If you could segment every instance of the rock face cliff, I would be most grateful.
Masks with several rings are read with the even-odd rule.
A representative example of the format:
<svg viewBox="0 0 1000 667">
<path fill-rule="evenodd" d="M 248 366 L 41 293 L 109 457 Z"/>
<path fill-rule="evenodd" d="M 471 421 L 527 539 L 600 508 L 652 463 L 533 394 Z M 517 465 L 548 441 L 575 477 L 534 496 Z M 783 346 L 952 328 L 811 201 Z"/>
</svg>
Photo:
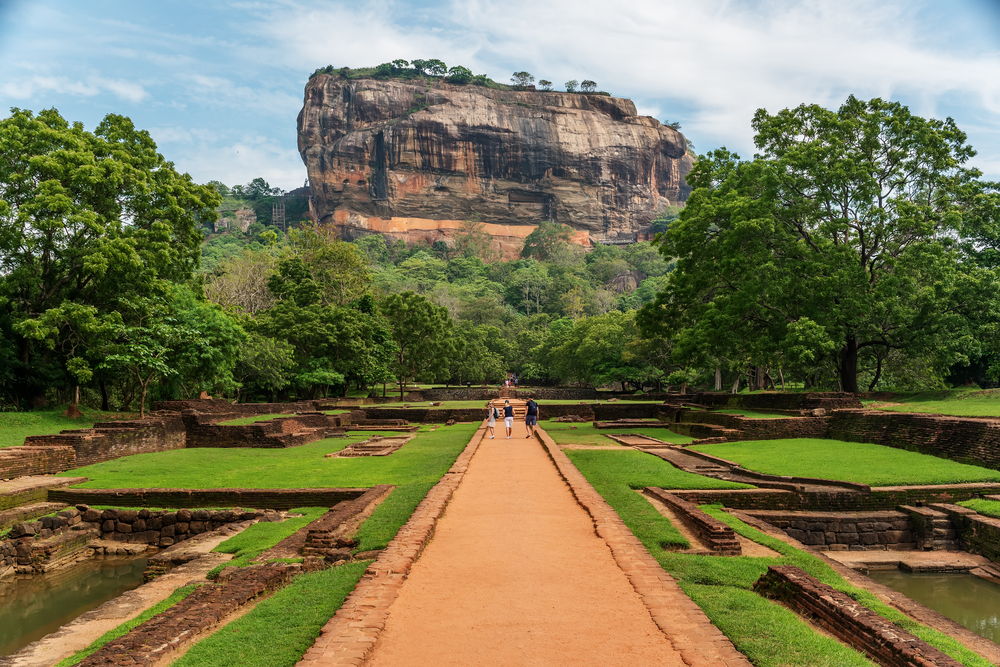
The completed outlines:
<svg viewBox="0 0 1000 667">
<path fill-rule="evenodd" d="M 652 118 L 639 116 L 631 100 L 596 95 L 525 91 L 507 91 L 418 80 L 345 79 L 336 75 L 317 75 L 306 85 L 304 107 L 298 117 L 298 144 L 312 186 L 316 219 L 340 225 L 348 238 L 376 231 L 392 236 L 433 238 L 469 220 L 484 222 L 493 235 L 522 238 L 543 219 L 564 223 L 578 230 L 578 238 L 604 241 L 635 239 L 665 207 L 683 202 L 690 191 L 684 180 L 692 165 L 683 135 Z"/>
</svg>

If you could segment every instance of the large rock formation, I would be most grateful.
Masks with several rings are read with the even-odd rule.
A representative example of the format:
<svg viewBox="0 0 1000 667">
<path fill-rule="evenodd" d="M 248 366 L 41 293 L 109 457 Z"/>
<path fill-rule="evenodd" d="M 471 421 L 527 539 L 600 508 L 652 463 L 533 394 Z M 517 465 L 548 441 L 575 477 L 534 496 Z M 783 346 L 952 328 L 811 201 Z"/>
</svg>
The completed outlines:
<svg viewBox="0 0 1000 667">
<path fill-rule="evenodd" d="M 307 83 L 303 109 L 298 118 L 298 144 L 312 186 L 316 219 L 341 226 L 347 238 L 377 231 L 393 237 L 436 239 L 460 227 L 463 221 L 478 221 L 513 249 L 542 219 L 565 223 L 577 230 L 579 242 L 636 239 L 663 208 L 684 202 L 690 190 L 684 179 L 692 164 L 683 135 L 652 118 L 638 115 L 632 101 L 600 95 L 526 91 L 505 91 L 419 80 L 346 79 L 335 75 L 317 75 Z"/>
</svg>

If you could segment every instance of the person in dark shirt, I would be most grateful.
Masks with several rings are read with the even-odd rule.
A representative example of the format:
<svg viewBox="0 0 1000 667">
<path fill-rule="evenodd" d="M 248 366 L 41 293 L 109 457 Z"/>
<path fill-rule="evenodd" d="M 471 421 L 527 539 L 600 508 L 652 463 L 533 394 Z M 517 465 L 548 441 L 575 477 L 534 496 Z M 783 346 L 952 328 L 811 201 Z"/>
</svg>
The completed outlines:
<svg viewBox="0 0 1000 667">
<path fill-rule="evenodd" d="M 534 429 L 537 424 L 539 413 L 539 408 L 532 395 L 528 400 L 526 406 L 525 427 L 526 425 L 526 438 L 531 438 L 534 434 Z"/>
<path fill-rule="evenodd" d="M 513 425 L 514 413 L 513 406 L 511 406 L 509 400 L 505 400 L 504 411 L 504 419 L 507 436 L 507 440 L 511 438 Z"/>
</svg>

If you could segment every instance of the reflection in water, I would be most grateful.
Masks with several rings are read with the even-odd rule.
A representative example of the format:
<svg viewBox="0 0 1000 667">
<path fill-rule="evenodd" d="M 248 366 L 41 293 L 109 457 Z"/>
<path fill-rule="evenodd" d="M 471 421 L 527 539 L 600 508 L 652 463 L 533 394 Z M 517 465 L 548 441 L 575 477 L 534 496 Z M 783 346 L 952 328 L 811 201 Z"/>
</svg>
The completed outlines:
<svg viewBox="0 0 1000 667">
<path fill-rule="evenodd" d="M 991 641 L 1000 642 L 1000 586 L 970 574 L 910 573 L 899 570 L 872 570 L 867 574 L 870 578 L 934 610 Z"/>
<path fill-rule="evenodd" d="M 78 616 L 127 591 L 138 587 L 142 581 L 147 558 L 98 558 L 90 559 L 68 569 L 40 575 L 17 575 L 0 579 L 0 656 L 8 655 L 54 631 Z"/>
</svg>

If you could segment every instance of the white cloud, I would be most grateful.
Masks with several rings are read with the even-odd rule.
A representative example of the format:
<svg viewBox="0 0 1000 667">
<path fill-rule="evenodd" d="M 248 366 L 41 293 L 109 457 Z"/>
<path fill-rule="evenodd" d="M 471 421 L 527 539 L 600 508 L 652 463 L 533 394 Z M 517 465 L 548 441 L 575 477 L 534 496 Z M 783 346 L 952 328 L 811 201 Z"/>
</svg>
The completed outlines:
<svg viewBox="0 0 1000 667">
<path fill-rule="evenodd" d="M 133 102 L 139 102 L 149 97 L 142 85 L 124 80 L 93 77 L 83 80 L 60 76 L 35 75 L 14 80 L 0 85 L 0 94 L 15 99 L 30 99 L 45 93 L 65 94 L 74 96 L 93 97 L 105 92 L 110 92 L 117 98 Z"/>
<path fill-rule="evenodd" d="M 306 72 L 323 65 L 371 65 L 398 57 L 439 57 L 451 64 L 460 63 L 505 82 L 513 69 L 526 69 L 553 82 L 589 78 L 609 92 L 640 98 L 641 109 L 682 122 L 684 129 L 701 146 L 702 138 L 752 153 L 750 119 L 758 107 L 773 111 L 807 102 L 836 108 L 851 93 L 864 97 L 906 98 L 920 115 L 934 115 L 943 101 L 979 107 L 994 118 L 1000 114 L 1000 54 L 975 51 L 971 43 L 956 52 L 948 26 L 922 24 L 913 2 L 873 0 L 843 0 L 835 4 L 821 0 L 732 2 L 727 0 L 635 0 L 610 8 L 605 0 L 453 0 L 432 10 L 431 28 L 424 28 L 404 3 L 383 0 L 366 3 L 330 2 L 318 7 L 292 0 L 277 4 L 247 3 L 250 30 L 266 45 L 255 54 Z"/>
<path fill-rule="evenodd" d="M 306 177 L 306 171 L 297 150 L 287 148 L 272 139 L 260 136 L 248 136 L 227 146 L 207 142 L 179 147 L 171 151 L 170 156 L 179 171 L 190 173 L 195 181 L 204 183 L 210 180 L 222 180 L 231 185 L 247 183 L 257 177 L 263 177 L 270 185 L 288 190 L 301 187 Z"/>
</svg>

